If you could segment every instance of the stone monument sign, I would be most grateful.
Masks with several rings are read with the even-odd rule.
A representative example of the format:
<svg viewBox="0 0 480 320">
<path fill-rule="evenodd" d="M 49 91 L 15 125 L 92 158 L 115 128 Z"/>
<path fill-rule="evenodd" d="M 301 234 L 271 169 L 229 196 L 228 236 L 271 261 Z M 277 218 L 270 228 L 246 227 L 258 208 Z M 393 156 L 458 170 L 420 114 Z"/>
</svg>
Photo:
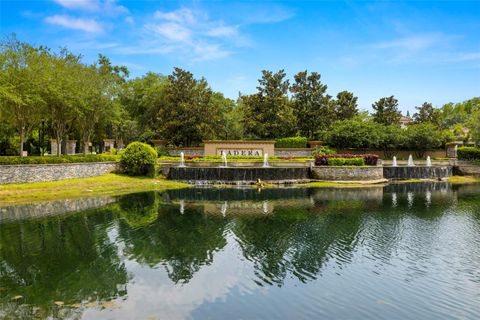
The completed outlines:
<svg viewBox="0 0 480 320">
<path fill-rule="evenodd" d="M 209 140 L 204 142 L 204 154 L 208 156 L 209 155 L 221 155 L 223 151 L 227 156 L 262 156 L 266 153 L 270 155 L 274 155 L 274 149 L 275 141 L 256 141 L 234 140 Z"/>
</svg>

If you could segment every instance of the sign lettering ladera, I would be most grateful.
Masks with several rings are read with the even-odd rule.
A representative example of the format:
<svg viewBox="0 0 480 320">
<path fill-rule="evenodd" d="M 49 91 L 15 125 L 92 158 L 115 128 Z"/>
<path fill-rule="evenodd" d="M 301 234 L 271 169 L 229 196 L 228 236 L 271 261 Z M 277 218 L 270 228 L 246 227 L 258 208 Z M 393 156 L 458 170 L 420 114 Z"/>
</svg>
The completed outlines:
<svg viewBox="0 0 480 320">
<path fill-rule="evenodd" d="M 222 155 L 222 151 L 227 157 L 230 156 L 263 156 L 263 150 L 261 149 L 217 149 L 217 155 Z"/>
</svg>

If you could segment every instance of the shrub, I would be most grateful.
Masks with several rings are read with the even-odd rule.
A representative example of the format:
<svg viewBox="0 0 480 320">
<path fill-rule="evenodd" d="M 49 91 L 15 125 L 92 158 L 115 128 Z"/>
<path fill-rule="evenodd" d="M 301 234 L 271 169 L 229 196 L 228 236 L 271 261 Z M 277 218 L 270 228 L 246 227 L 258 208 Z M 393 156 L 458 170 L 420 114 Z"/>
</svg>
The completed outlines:
<svg viewBox="0 0 480 320">
<path fill-rule="evenodd" d="M 282 138 L 277 140 L 275 146 L 277 148 L 306 148 L 307 146 L 307 138 L 305 137 L 288 137 L 286 138 Z"/>
<path fill-rule="evenodd" d="M 167 148 L 163 146 L 158 146 L 160 147 L 156 147 L 155 149 L 157 153 L 158 157 L 165 156 L 170 156 L 170 154 Z"/>
<path fill-rule="evenodd" d="M 329 130 L 325 133 L 325 140 L 328 145 L 338 148 L 375 148 L 380 146 L 383 134 L 384 126 L 374 122 L 355 119 L 348 119 L 334 122 Z"/>
<path fill-rule="evenodd" d="M 371 154 L 331 154 L 329 155 L 316 155 L 315 158 L 315 165 L 319 166 L 323 166 L 330 165 L 330 160 L 333 158 L 349 159 L 354 158 L 361 158 L 363 162 L 362 166 L 363 165 L 368 165 L 373 166 L 377 165 L 378 157 L 377 155 Z"/>
<path fill-rule="evenodd" d="M 50 164 L 73 163 L 98 162 L 104 162 L 117 161 L 118 157 L 114 155 L 102 154 L 97 155 L 63 155 L 58 157 L 56 156 L 30 156 L 26 157 L 14 156 L 0 156 L 0 165 L 8 165 L 31 164 Z"/>
<path fill-rule="evenodd" d="M 470 147 L 459 147 L 457 151 L 457 156 L 459 160 L 480 160 L 480 148 Z"/>
<path fill-rule="evenodd" d="M 127 174 L 135 176 L 140 175 L 144 175 L 155 176 L 156 172 L 156 168 L 157 152 L 149 145 L 144 143 L 138 142 L 131 142 L 126 148 L 120 157 L 120 166 L 122 171 Z"/>
<path fill-rule="evenodd" d="M 365 165 L 365 162 L 363 158 L 329 158 L 328 161 L 328 166 L 361 166 Z"/>
<path fill-rule="evenodd" d="M 323 154 L 335 154 L 336 152 L 336 150 L 331 148 L 327 146 L 321 146 L 312 152 L 312 155 Z"/>
<path fill-rule="evenodd" d="M 423 158 L 427 150 L 441 147 L 443 142 L 442 132 L 438 130 L 435 126 L 429 123 L 423 124 L 417 124 L 409 125 L 405 131 L 406 139 L 405 143 L 407 148 L 414 150 L 418 158 Z"/>
</svg>

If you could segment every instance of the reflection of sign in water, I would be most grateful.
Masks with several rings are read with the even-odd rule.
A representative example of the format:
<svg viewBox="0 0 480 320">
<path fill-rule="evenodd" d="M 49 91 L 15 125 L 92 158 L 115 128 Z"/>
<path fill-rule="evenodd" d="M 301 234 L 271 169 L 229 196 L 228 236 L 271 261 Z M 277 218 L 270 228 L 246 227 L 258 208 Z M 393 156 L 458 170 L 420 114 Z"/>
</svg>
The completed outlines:
<svg viewBox="0 0 480 320">
<path fill-rule="evenodd" d="M 218 148 L 217 151 L 217 155 L 221 155 L 223 151 L 226 156 L 263 156 L 263 150 L 261 149 L 222 149 Z"/>
</svg>

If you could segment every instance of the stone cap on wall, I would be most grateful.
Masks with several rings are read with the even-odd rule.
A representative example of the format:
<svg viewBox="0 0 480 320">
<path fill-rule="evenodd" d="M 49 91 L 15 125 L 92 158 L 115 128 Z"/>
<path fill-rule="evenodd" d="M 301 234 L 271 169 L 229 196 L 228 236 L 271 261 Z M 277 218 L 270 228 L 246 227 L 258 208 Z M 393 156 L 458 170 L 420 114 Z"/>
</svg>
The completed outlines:
<svg viewBox="0 0 480 320">
<path fill-rule="evenodd" d="M 222 144 L 268 144 L 274 144 L 277 142 L 273 140 L 206 140 L 202 142 L 206 143 L 205 144 L 209 143 Z"/>
</svg>

